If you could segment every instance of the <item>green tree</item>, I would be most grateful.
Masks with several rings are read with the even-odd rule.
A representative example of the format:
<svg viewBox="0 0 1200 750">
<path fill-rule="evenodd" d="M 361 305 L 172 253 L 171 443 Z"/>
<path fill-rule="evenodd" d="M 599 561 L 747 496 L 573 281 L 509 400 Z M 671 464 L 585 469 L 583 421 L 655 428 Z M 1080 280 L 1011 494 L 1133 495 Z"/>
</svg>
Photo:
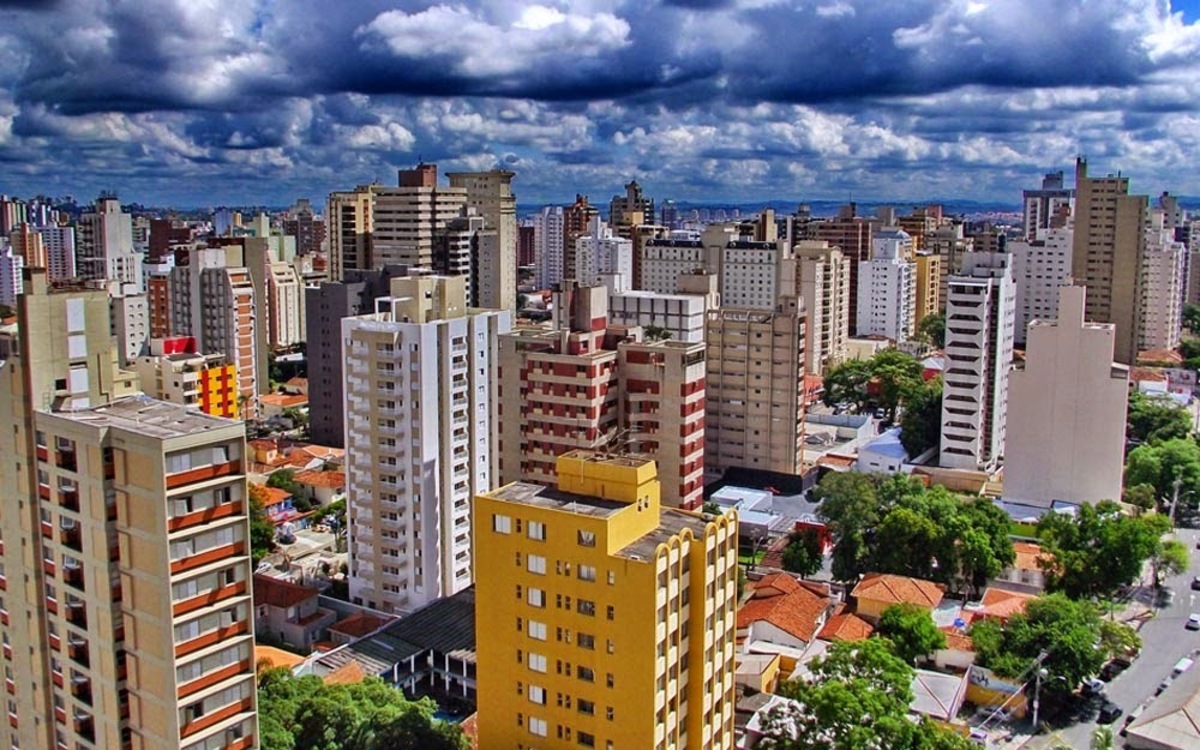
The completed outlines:
<svg viewBox="0 0 1200 750">
<path fill-rule="evenodd" d="M 807 528 L 793 532 L 789 537 L 788 543 L 782 553 L 782 565 L 784 570 L 800 575 L 802 578 L 813 575 L 822 568 L 824 560 L 822 545 L 820 535 L 815 529 Z"/>
<path fill-rule="evenodd" d="M 648 341 L 662 341 L 670 339 L 672 335 L 671 331 L 663 327 L 653 325 L 643 326 L 644 337 Z"/>
<path fill-rule="evenodd" d="M 1152 486 L 1159 502 L 1165 506 L 1170 503 L 1174 495 L 1174 485 L 1177 478 L 1180 482 L 1180 496 L 1183 502 L 1192 507 L 1200 500 L 1200 445 L 1190 439 L 1176 438 L 1159 443 L 1138 446 L 1127 455 L 1124 483 L 1127 487 L 1145 484 Z"/>
<path fill-rule="evenodd" d="M 855 581 L 866 569 L 868 550 L 867 536 L 879 524 L 881 507 L 876 481 L 870 475 L 854 472 L 826 474 L 813 491 L 813 498 L 819 502 L 818 514 L 825 522 L 835 542 L 832 552 L 832 575 L 836 581 Z"/>
<path fill-rule="evenodd" d="M 703 513 L 711 515 L 721 515 L 723 511 L 719 504 L 711 500 L 704 503 L 702 509 Z"/>
<path fill-rule="evenodd" d="M 1163 577 L 1179 575 L 1187 571 L 1190 561 L 1189 550 L 1183 543 L 1177 540 L 1161 541 L 1151 559 L 1156 586 L 1161 586 Z"/>
<path fill-rule="evenodd" d="M 1162 534 L 1169 529 L 1169 521 L 1162 515 L 1126 516 L 1113 501 L 1104 501 L 1094 506 L 1083 504 L 1074 515 L 1048 513 L 1037 523 L 1043 549 L 1050 554 L 1039 562 L 1046 575 L 1048 590 L 1063 592 L 1074 598 L 1084 597 L 1109 598 L 1121 587 L 1130 584 L 1141 575 L 1143 566 L 1160 548 Z"/>
<path fill-rule="evenodd" d="M 1200 305 L 1189 304 L 1184 307 L 1182 318 L 1183 325 L 1192 333 L 1196 333 L 1200 332 Z"/>
<path fill-rule="evenodd" d="M 941 313 L 925 316 L 918 325 L 916 331 L 916 336 L 936 348 L 942 348 L 945 344 L 945 316 Z"/>
<path fill-rule="evenodd" d="M 973 625 L 970 632 L 976 654 L 976 663 L 994 670 L 1002 676 L 1013 678 L 1030 675 L 1040 658 L 1040 665 L 1049 675 L 1041 681 L 1043 691 L 1064 695 L 1097 672 L 1107 657 L 1097 646 L 1101 636 L 1101 619 L 1094 605 L 1057 593 L 1029 600 L 1024 613 L 1015 614 L 1003 626 L 992 620 L 984 620 Z"/>
<path fill-rule="evenodd" d="M 268 518 L 265 510 L 266 502 L 266 493 L 261 485 L 250 483 L 248 487 L 248 501 L 251 548 L 252 552 L 252 560 L 256 565 L 264 557 L 275 548 L 275 528 Z"/>
<path fill-rule="evenodd" d="M 1157 505 L 1157 500 L 1154 486 L 1150 484 L 1138 484 L 1140 485 L 1127 486 L 1125 490 L 1124 502 L 1137 508 L 1142 512 L 1154 509 Z"/>
<path fill-rule="evenodd" d="M 914 388 L 904 397 L 904 411 L 900 421 L 901 429 L 900 440 L 909 456 L 915 458 L 930 448 L 938 448 L 940 439 L 942 396 L 942 382 L 939 376 Z"/>
<path fill-rule="evenodd" d="M 928 610 L 911 603 L 904 603 L 890 606 L 883 611 L 876 632 L 891 642 L 894 654 L 909 664 L 915 664 L 918 659 L 925 657 L 946 646 L 946 634 L 936 626 Z"/>
<path fill-rule="evenodd" d="M 4 304 L 0 304 L 0 320 L 2 320 L 13 316 L 16 314 L 16 310 L 12 307 L 8 305 Z"/>
<path fill-rule="evenodd" d="M 1179 406 L 1168 397 L 1153 397 L 1144 395 L 1135 389 L 1130 392 L 1128 401 L 1127 422 L 1127 441 L 1137 444 L 1155 444 L 1179 438 L 1186 438 L 1192 433 L 1192 423 L 1187 411 Z"/>
<path fill-rule="evenodd" d="M 295 481 L 295 471 L 292 469 L 279 469 L 268 476 L 266 483 L 266 487 L 281 489 L 289 493 L 294 497 L 303 493 L 303 487 Z"/>
<path fill-rule="evenodd" d="M 1100 635 L 1099 646 L 1106 658 L 1125 657 L 1140 651 L 1142 647 L 1142 641 L 1137 631 L 1125 623 L 1109 619 L 1102 619 L 1100 623 Z"/>
<path fill-rule="evenodd" d="M 1113 750 L 1115 741 L 1112 728 L 1100 726 L 1093 731 L 1090 743 L 1090 750 Z"/>
<path fill-rule="evenodd" d="M 873 381 L 878 390 L 877 405 L 887 410 L 888 419 L 895 419 L 896 410 L 903 397 L 917 388 L 922 384 L 922 367 L 918 360 L 896 349 L 887 349 L 875 355 L 870 362 Z"/>
<path fill-rule="evenodd" d="M 854 404 L 857 410 L 862 411 L 868 402 L 868 386 L 873 375 L 871 360 L 850 360 L 827 369 L 823 379 L 823 401 L 828 407 L 847 402 Z"/>
</svg>

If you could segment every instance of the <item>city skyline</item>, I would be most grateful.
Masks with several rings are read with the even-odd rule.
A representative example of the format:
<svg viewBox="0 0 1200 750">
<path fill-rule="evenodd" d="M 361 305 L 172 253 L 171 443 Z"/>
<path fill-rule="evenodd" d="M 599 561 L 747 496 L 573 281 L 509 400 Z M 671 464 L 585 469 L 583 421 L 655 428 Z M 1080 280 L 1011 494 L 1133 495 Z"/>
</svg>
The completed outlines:
<svg viewBox="0 0 1200 750">
<path fill-rule="evenodd" d="M 615 0 L 409 4 L 365 2 L 329 9 L 318 3 L 208 5 L 167 0 L 131 7 L 101 0 L 0 1 L 0 162 L 7 166 L 0 193 L 72 195 L 81 201 L 110 186 L 126 201 L 194 206 L 247 203 L 287 204 L 297 194 L 316 198 L 372 180 L 394 185 L 396 170 L 426 160 L 446 172 L 504 167 L 518 173 L 513 187 L 522 205 L 567 201 L 579 191 L 602 203 L 634 177 L 656 198 L 737 202 L 845 199 L 913 201 L 950 197 L 1007 202 L 1047 171 L 1065 169 L 1082 153 L 1097 172 L 1131 174 L 1135 193 L 1200 195 L 1200 182 L 1186 159 L 1200 140 L 1198 3 L 1160 0 L 1042 3 L 1029 1 L 872 4 L 850 0 L 682 0 L 635 4 Z"/>
</svg>

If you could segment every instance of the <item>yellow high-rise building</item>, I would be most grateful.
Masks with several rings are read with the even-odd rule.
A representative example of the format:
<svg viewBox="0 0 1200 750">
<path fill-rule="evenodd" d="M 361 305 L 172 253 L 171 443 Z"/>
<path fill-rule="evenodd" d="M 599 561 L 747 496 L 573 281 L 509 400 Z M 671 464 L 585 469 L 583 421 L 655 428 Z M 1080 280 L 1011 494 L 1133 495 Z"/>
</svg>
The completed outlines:
<svg viewBox="0 0 1200 750">
<path fill-rule="evenodd" d="M 940 290 L 942 256 L 932 254 L 917 254 L 914 259 L 916 263 L 916 304 L 915 323 L 919 325 L 924 318 L 938 313 L 941 308 Z"/>
<path fill-rule="evenodd" d="M 716 518 L 660 506 L 660 491 L 654 461 L 576 450 L 557 458 L 557 489 L 517 481 L 476 497 L 474 508 L 476 607 L 479 725 L 480 747 L 499 750 L 593 747 L 607 750 L 716 749 L 733 747 L 734 686 L 737 585 L 737 523 L 735 514 Z"/>
</svg>

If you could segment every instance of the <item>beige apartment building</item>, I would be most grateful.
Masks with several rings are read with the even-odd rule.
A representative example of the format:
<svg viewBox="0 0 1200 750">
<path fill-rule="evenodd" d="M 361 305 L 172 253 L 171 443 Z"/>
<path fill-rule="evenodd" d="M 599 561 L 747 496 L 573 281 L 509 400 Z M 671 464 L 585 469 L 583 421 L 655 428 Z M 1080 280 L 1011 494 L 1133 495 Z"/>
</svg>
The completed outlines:
<svg viewBox="0 0 1200 750">
<path fill-rule="evenodd" d="M 805 352 L 805 365 L 807 373 L 821 375 L 827 368 L 846 360 L 849 334 L 850 312 L 849 304 L 850 264 L 838 248 L 823 241 L 800 241 L 794 247 L 797 286 L 796 293 L 801 299 L 809 319 L 809 338 Z"/>
<path fill-rule="evenodd" d="M 706 336 L 708 360 L 705 432 L 706 436 L 705 469 L 710 478 L 718 477 L 731 466 L 798 474 L 803 468 L 805 348 L 808 339 L 806 310 L 800 297 L 783 296 L 774 311 L 722 308 L 709 312 Z"/>
<path fill-rule="evenodd" d="M 362 185 L 351 191 L 332 192 L 328 197 L 326 212 L 330 280 L 341 281 L 348 270 L 371 268 L 372 186 Z"/>
<path fill-rule="evenodd" d="M 1121 497 L 1129 375 L 1129 367 L 1114 363 L 1115 325 L 1087 321 L 1084 286 L 1061 287 L 1058 319 L 1036 320 L 1029 325 L 1025 364 L 1010 374 L 1003 497 L 1007 500 L 1047 507 L 1057 500 L 1072 503 L 1092 503 Z"/>
<path fill-rule="evenodd" d="M 485 230 L 480 238 L 478 257 L 474 270 L 475 303 L 481 308 L 516 311 L 517 301 L 517 241 L 516 198 L 510 186 L 516 173 L 507 170 L 493 169 L 486 172 L 447 173 L 450 189 L 465 191 L 465 203 L 485 219 Z"/>
<path fill-rule="evenodd" d="M 934 254 L 917 254 L 914 258 L 916 266 L 916 304 L 914 320 L 915 325 L 919 326 L 923 318 L 940 313 L 941 305 L 940 289 L 942 260 L 941 256 Z"/>
<path fill-rule="evenodd" d="M 119 371 L 107 316 L 107 293 L 98 289 L 48 289 L 43 270 L 27 271 L 27 294 L 20 300 L 22 327 L 15 338 L 0 339 L 0 419 L 16 428 L 0 436 L 0 493 L 5 513 L 0 516 L 0 633 L 3 637 L 7 719 L 0 727 L 0 746 L 27 748 L 228 748 L 239 750 L 257 745 L 246 481 L 243 466 L 245 431 L 240 423 L 198 413 L 137 394 L 133 374 Z"/>
<path fill-rule="evenodd" d="M 1081 158 L 1076 162 L 1075 217 L 1072 260 L 1072 275 L 1074 282 L 1087 286 L 1085 318 L 1098 323 L 1111 323 L 1116 326 L 1115 357 L 1118 362 L 1130 365 L 1136 361 L 1141 334 L 1140 325 L 1141 273 L 1146 246 L 1145 228 L 1147 220 L 1148 201 L 1145 195 L 1129 195 L 1128 177 L 1119 175 L 1096 178 L 1087 176 L 1087 161 Z"/>
</svg>

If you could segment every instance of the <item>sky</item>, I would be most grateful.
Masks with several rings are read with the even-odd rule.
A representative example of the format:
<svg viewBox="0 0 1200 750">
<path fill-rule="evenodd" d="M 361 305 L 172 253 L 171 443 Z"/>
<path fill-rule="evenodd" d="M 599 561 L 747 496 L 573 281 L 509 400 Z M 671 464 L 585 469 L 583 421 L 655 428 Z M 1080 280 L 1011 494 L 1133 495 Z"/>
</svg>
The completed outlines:
<svg viewBox="0 0 1200 750">
<path fill-rule="evenodd" d="M 1134 192 L 1200 195 L 1200 0 L 452 0 L 429 3 L 365 0 L 0 0 L 0 193 L 66 195 L 89 201 L 102 189 L 116 189 L 124 201 L 192 207 L 251 204 L 286 205 L 302 195 L 322 204 L 329 191 L 374 181 L 395 185 L 397 169 L 433 161 L 441 172 L 505 167 L 517 172 L 513 187 L 522 205 L 570 202 L 578 192 L 604 203 L 633 177 L 656 199 L 749 203 L 760 201 L 969 199 L 1018 203 L 1021 188 L 1037 187 L 1043 172 L 1072 169 L 1076 155 L 1086 155 L 1092 174 L 1129 174 Z"/>
</svg>

